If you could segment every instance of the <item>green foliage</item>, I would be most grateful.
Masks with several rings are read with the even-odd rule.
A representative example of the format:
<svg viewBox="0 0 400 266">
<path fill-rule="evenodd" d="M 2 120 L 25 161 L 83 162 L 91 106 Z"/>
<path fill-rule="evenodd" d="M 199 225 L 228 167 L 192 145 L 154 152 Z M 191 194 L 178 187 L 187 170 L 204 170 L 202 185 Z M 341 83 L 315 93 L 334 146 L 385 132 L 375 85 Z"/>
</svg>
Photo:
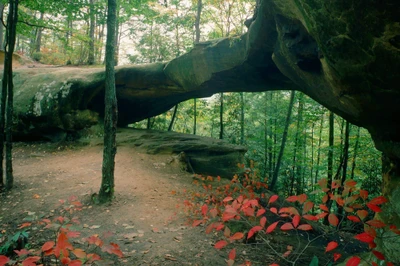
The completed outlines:
<svg viewBox="0 0 400 266">
<path fill-rule="evenodd" d="M 5 238 L 3 239 L 7 239 L 0 245 L 0 255 L 8 255 L 8 256 L 12 255 L 14 250 L 17 249 L 17 250 L 25 248 L 28 241 L 29 234 L 25 230 L 21 230 L 19 231 L 18 231 L 12 235 L 5 236 L 0 234 L 0 239 Z"/>
</svg>

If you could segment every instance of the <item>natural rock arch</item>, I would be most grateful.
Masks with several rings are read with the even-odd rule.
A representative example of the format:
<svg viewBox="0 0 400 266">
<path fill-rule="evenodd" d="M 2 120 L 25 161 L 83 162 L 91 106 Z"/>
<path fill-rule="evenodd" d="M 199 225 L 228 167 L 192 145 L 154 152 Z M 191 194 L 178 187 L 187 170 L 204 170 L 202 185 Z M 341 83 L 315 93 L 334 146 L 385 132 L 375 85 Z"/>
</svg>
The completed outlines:
<svg viewBox="0 0 400 266">
<path fill-rule="evenodd" d="M 326 107 L 355 124 L 367 128 L 371 134 L 378 149 L 383 152 L 383 193 L 390 201 L 379 217 L 388 224 L 400 225 L 400 40 L 399 5 L 397 0 L 377 1 L 344 0 L 337 1 L 315 0 L 260 0 L 255 17 L 249 23 L 249 31 L 244 36 L 216 40 L 198 44 L 192 51 L 167 63 L 120 67 L 116 72 L 116 79 L 120 119 L 119 123 L 123 125 L 162 113 L 178 103 L 187 99 L 207 96 L 224 91 L 258 91 L 292 89 L 302 91 Z M 62 131 L 75 131 L 98 122 L 98 117 L 102 115 L 103 103 L 104 71 L 100 69 L 63 68 L 40 69 L 29 68 L 16 71 L 16 113 L 18 120 L 16 131 L 20 136 L 35 132 L 41 134 L 50 128 Z M 388 256 L 392 261 L 400 262 L 399 253 Z"/>
</svg>

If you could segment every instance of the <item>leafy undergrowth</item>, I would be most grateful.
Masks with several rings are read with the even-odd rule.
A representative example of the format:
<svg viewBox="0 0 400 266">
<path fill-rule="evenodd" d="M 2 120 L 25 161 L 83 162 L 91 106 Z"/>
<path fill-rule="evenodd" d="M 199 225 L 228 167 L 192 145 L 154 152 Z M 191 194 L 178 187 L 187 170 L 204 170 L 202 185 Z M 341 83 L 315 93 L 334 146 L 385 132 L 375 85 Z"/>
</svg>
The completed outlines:
<svg viewBox="0 0 400 266">
<path fill-rule="evenodd" d="M 112 257 L 115 256 L 121 258 L 123 254 L 118 244 L 105 241 L 113 234 L 108 232 L 101 237 L 97 234 L 82 238 L 80 232 L 76 230 L 81 221 L 73 214 L 82 210 L 82 204 L 75 196 L 71 196 L 68 201 L 60 200 L 61 206 L 57 211 L 60 215 L 51 217 L 46 217 L 29 222 L 25 222 L 20 225 L 17 232 L 7 237 L 3 236 L 5 240 L 0 247 L 0 258 L 0 266 L 9 265 L 21 265 L 25 266 L 42 265 L 67 265 L 71 266 L 90 265 L 97 261 L 100 261 L 108 265 L 113 263 Z M 27 228 L 35 227 L 34 233 L 30 236 L 26 230 Z M 42 244 L 40 239 L 48 239 Z M 28 245 L 28 237 L 32 240 Z M 8 232 L 2 232 L 3 235 Z"/>
<path fill-rule="evenodd" d="M 370 199 L 367 191 L 359 189 L 356 182 L 348 179 L 342 186 L 340 180 L 335 180 L 329 185 L 325 178 L 318 182 L 319 188 L 310 195 L 303 194 L 291 196 L 285 199 L 268 191 L 267 185 L 259 180 L 255 175 L 248 171 L 242 178 L 234 177 L 231 182 L 222 182 L 220 178 L 198 176 L 194 182 L 202 188 L 202 192 L 195 191 L 185 192 L 187 198 L 184 202 L 184 206 L 193 227 L 202 226 L 206 234 L 214 234 L 219 239 L 215 243 L 214 247 L 227 255 L 226 261 L 228 265 L 268 265 L 272 266 L 283 265 L 334 265 L 346 261 L 346 266 L 356 266 L 365 260 L 359 255 L 371 250 L 373 255 L 367 262 L 371 265 L 395 265 L 391 262 L 385 261 L 385 253 L 376 249 L 375 240 L 388 237 L 387 231 L 392 231 L 399 236 L 400 232 L 394 225 L 386 225 L 381 221 L 373 218 L 375 212 L 381 212 L 380 206 L 388 201 L 381 196 Z"/>
</svg>

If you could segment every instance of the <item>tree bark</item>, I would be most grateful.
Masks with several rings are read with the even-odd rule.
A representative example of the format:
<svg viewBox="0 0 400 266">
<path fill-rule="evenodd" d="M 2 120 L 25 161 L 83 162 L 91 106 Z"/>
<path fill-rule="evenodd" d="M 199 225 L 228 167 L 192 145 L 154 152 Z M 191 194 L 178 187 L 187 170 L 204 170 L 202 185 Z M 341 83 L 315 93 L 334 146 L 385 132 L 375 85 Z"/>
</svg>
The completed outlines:
<svg viewBox="0 0 400 266">
<path fill-rule="evenodd" d="M 194 119 L 193 124 L 194 122 L 193 127 L 193 134 L 196 135 L 197 125 L 197 99 L 195 98 L 193 99 L 194 109 Z"/>
<path fill-rule="evenodd" d="M 3 46 L 4 36 L 4 28 L 3 23 L 0 23 L 0 49 L 3 49 L 4 45 Z M 0 17 L 3 18 L 4 10 L 4 4 L 2 3 L 0 3 Z"/>
<path fill-rule="evenodd" d="M 104 144 L 101 187 L 99 193 L 99 203 L 111 202 L 114 194 L 114 177 L 115 157 L 117 150 L 116 144 L 117 112 L 117 104 L 115 82 L 114 57 L 114 47 L 116 35 L 116 11 L 117 5 L 116 0 L 108 0 L 107 32 L 106 53 L 106 64 L 105 99 L 104 135 Z"/>
<path fill-rule="evenodd" d="M 173 115 L 171 119 L 171 121 L 168 128 L 168 131 L 172 131 L 173 127 L 175 121 L 178 108 L 179 104 L 177 104 L 176 106 L 175 104 Z"/>
<path fill-rule="evenodd" d="M 13 186 L 12 154 L 12 128 L 13 106 L 13 81 L 12 60 L 12 56 L 14 51 L 16 38 L 16 27 L 18 19 L 18 8 L 19 0 L 9 0 L 9 13 L 7 19 L 6 38 L 4 68 L 2 84 L 1 106 L 0 111 L 0 169 L 1 181 L 0 185 L 3 185 L 3 176 L 4 138 L 5 135 L 6 153 L 6 176 L 5 189 L 10 190 Z"/>
<path fill-rule="evenodd" d="M 244 96 L 242 91 L 240 94 L 240 106 L 241 110 L 240 121 L 240 127 L 241 131 L 240 138 L 240 144 L 243 145 L 244 145 L 244 103 Z"/>
<path fill-rule="evenodd" d="M 354 173 L 356 166 L 356 160 L 358 153 L 359 144 L 360 132 L 360 127 L 357 128 L 357 133 L 354 148 L 353 153 L 352 164 L 351 175 L 351 179 L 354 179 Z"/>
<path fill-rule="evenodd" d="M 220 94 L 220 124 L 219 122 L 220 126 L 219 139 L 223 139 L 224 133 L 224 125 L 223 120 L 224 104 L 224 99 L 223 101 L 224 97 L 223 98 L 224 94 L 222 91 Z"/>
<path fill-rule="evenodd" d="M 42 39 L 43 28 L 38 28 L 37 31 L 35 46 L 35 52 L 39 52 L 38 53 L 41 51 L 41 47 Z M 41 12 L 40 15 L 40 20 L 43 20 L 44 18 L 44 12 Z"/>
<path fill-rule="evenodd" d="M 329 114 L 329 140 L 328 161 L 328 169 L 327 182 L 329 190 L 328 192 L 327 190 L 327 194 L 332 193 L 331 188 L 330 190 L 333 179 L 333 158 L 334 138 L 334 115 L 332 111 L 330 111 Z M 328 198 L 328 201 L 325 203 L 329 210 L 331 206 L 333 201 Z M 325 217 L 324 223 L 325 225 L 329 224 L 328 220 L 328 216 Z"/>
<path fill-rule="evenodd" d="M 197 3 L 197 10 L 195 22 L 195 43 L 199 43 L 200 39 L 201 32 L 200 29 L 200 24 L 202 8 L 202 0 L 198 0 Z"/>
<path fill-rule="evenodd" d="M 286 119 L 284 133 L 283 131 L 282 141 L 279 154 L 278 156 L 276 165 L 271 183 L 269 187 L 269 190 L 274 191 L 278 176 L 285 147 L 288 131 L 289 126 L 292 113 L 292 111 L 294 103 L 295 91 L 292 91 L 287 115 Z"/>
<path fill-rule="evenodd" d="M 95 17 L 94 4 L 95 4 L 94 0 L 90 0 L 89 5 L 89 44 L 88 59 L 87 64 L 89 65 L 93 65 L 95 62 Z"/>
</svg>

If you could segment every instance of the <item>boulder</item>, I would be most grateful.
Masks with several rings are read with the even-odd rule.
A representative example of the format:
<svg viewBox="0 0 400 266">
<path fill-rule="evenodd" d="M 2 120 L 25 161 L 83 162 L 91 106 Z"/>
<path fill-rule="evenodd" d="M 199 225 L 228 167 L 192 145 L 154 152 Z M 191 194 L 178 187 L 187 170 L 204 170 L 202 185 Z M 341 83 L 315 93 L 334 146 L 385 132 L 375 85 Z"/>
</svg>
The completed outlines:
<svg viewBox="0 0 400 266">
<path fill-rule="evenodd" d="M 183 168 L 189 172 L 204 175 L 219 176 L 227 178 L 231 178 L 236 174 L 241 172 L 238 167 L 238 163 L 244 163 L 244 155 L 247 151 L 247 147 L 236 145 L 232 145 L 225 141 L 211 138 L 173 132 L 171 131 L 167 132 L 163 131 L 134 129 L 119 129 L 117 141 L 119 145 L 129 144 L 145 151 L 150 154 L 163 154 L 180 155 L 175 159 L 183 164 Z"/>
</svg>

